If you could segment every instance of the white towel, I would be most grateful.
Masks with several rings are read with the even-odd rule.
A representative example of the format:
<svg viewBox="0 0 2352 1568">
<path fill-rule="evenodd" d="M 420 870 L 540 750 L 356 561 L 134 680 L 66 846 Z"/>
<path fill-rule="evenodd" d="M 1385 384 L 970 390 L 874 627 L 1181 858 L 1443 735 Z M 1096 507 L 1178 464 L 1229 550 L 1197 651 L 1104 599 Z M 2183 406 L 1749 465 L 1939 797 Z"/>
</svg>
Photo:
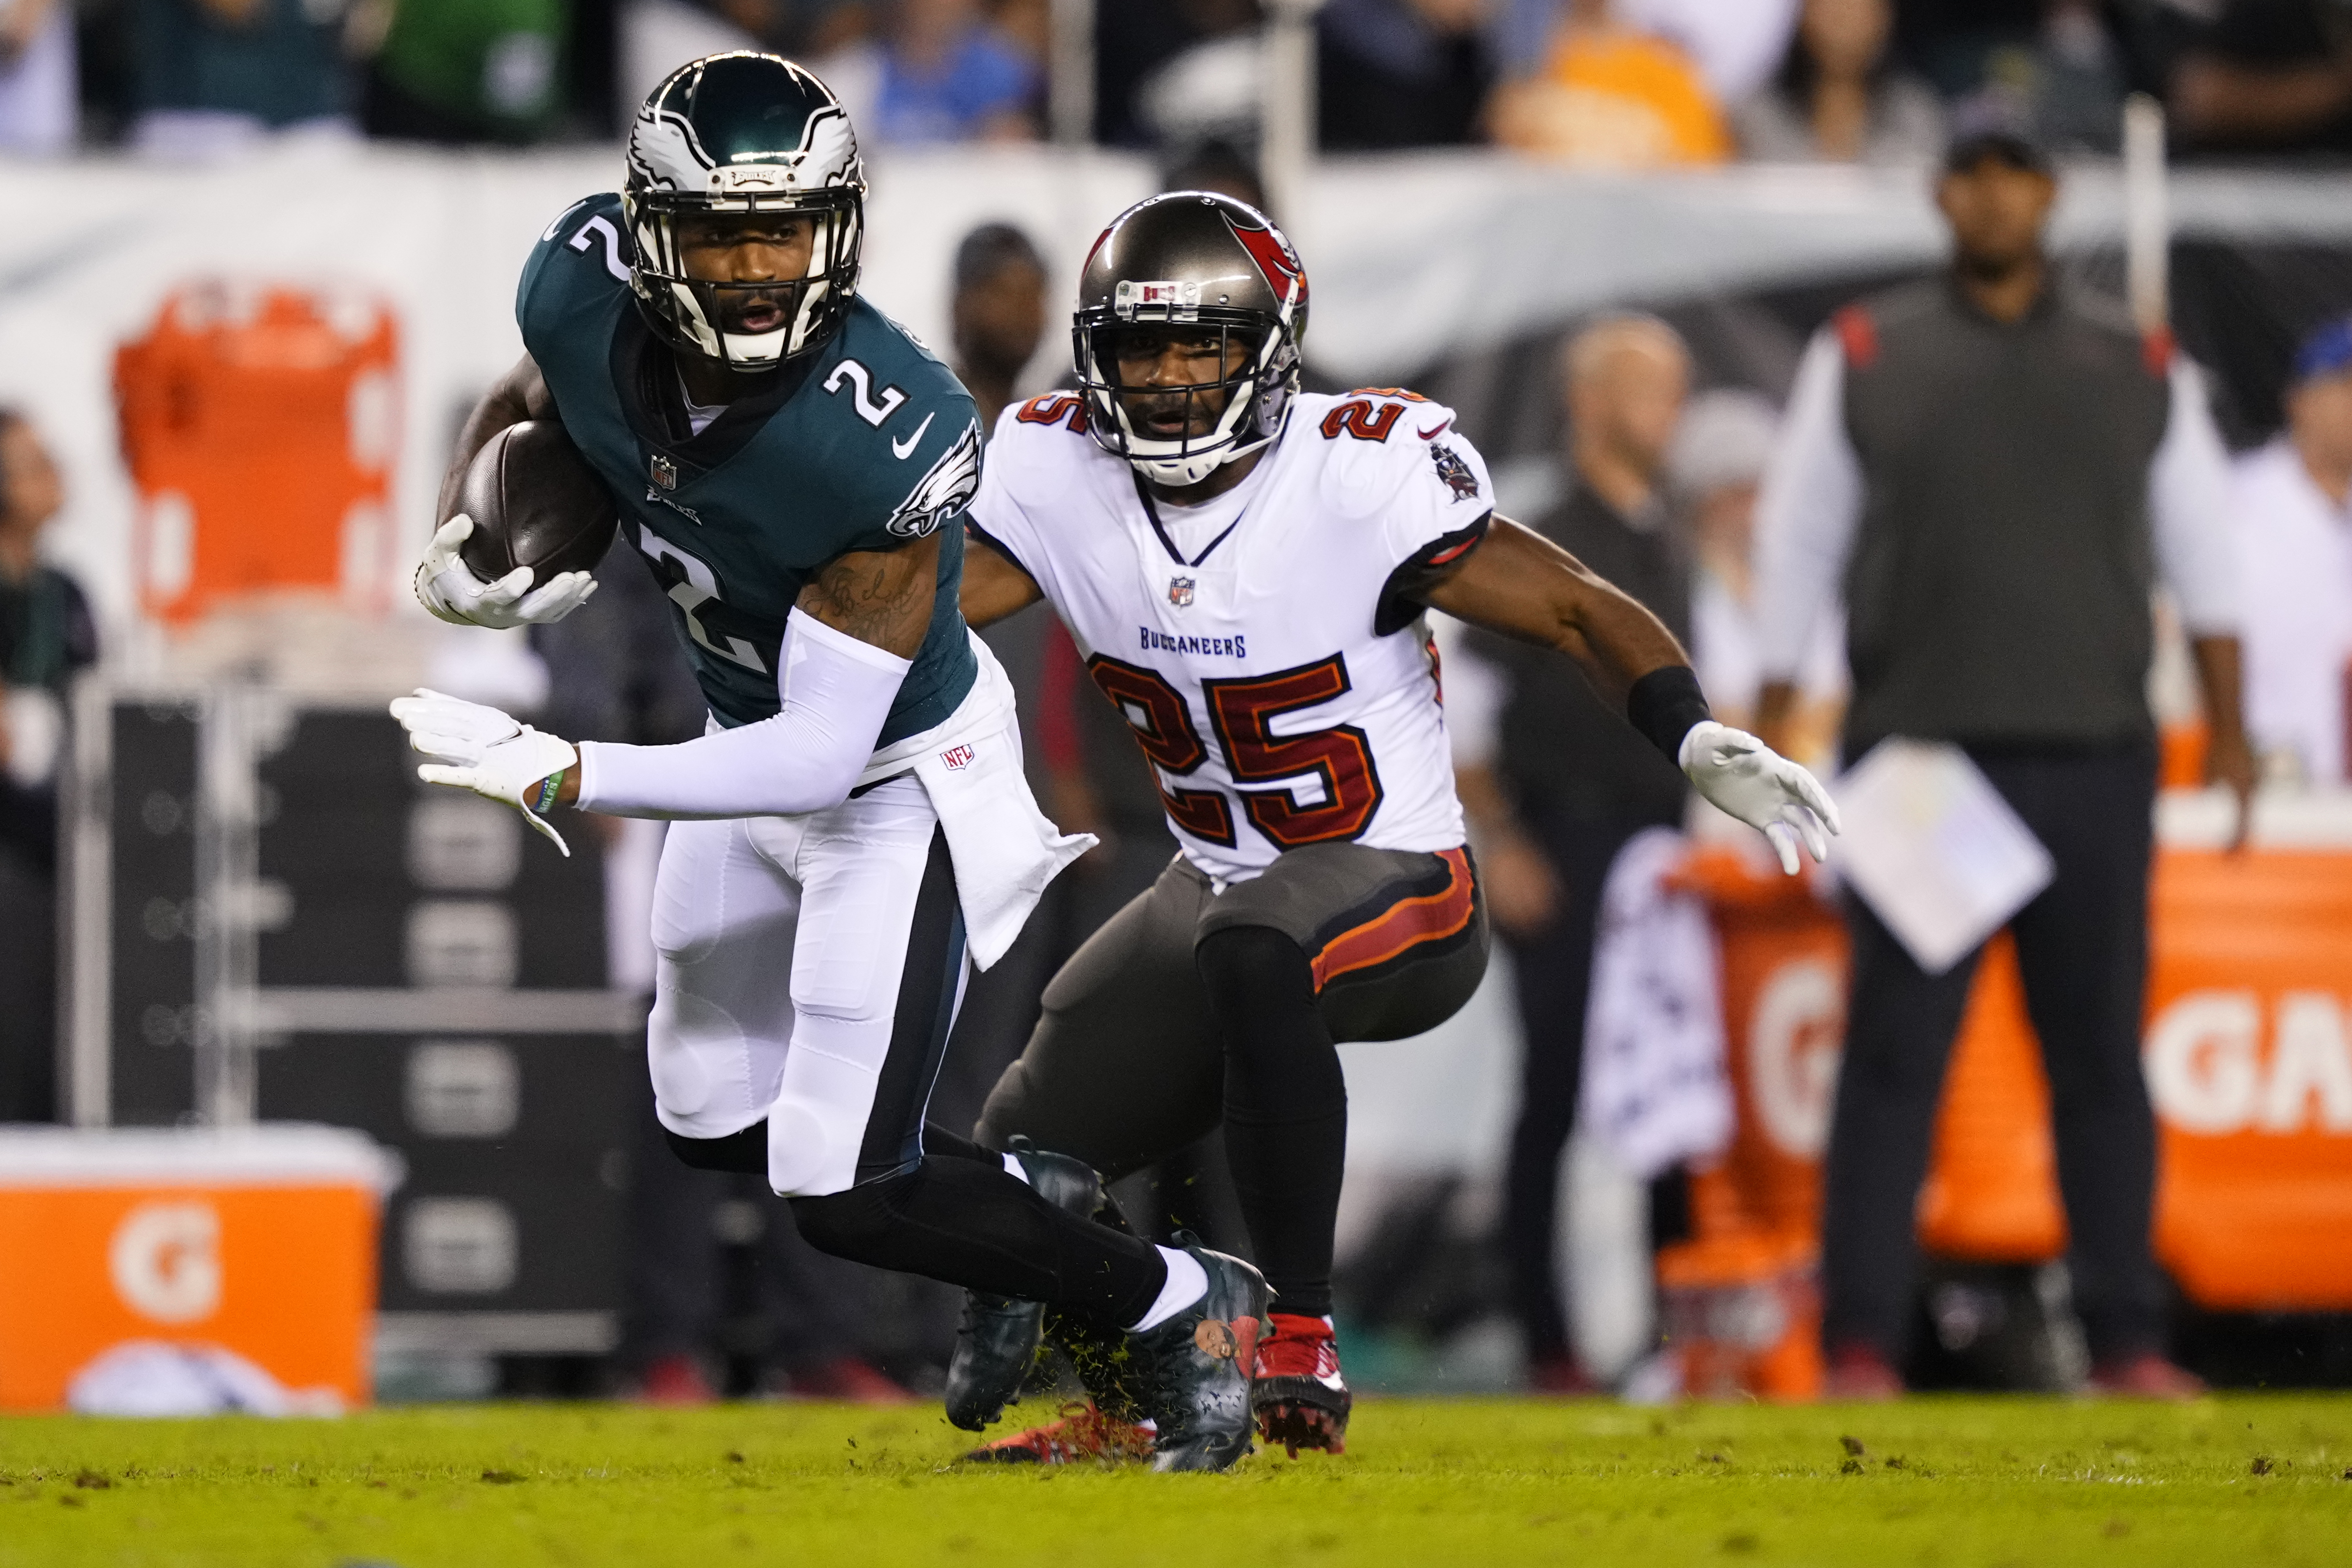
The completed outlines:
<svg viewBox="0 0 2352 1568">
<path fill-rule="evenodd" d="M 1665 884 L 1687 847 L 1682 834 L 1655 827 L 1634 836 L 1617 855 L 1604 885 L 1588 1009 L 1580 1120 L 1587 1132 L 1601 1138 L 1622 1167 L 1638 1177 L 1651 1177 L 1679 1160 L 1713 1156 L 1729 1144 L 1735 1112 L 1725 1071 L 1725 1041 L 1714 933 L 1702 898 Z"/>
<path fill-rule="evenodd" d="M 862 785 L 912 771 L 925 786 L 946 835 L 965 920 L 968 947 L 978 967 L 986 970 L 1010 947 L 1047 885 L 1059 872 L 1099 841 L 1091 834 L 1064 835 L 1040 810 L 1026 780 L 1012 685 L 990 650 L 975 634 L 970 637 L 981 671 L 971 693 L 950 718 L 936 727 L 877 751 L 859 779 Z"/>
</svg>

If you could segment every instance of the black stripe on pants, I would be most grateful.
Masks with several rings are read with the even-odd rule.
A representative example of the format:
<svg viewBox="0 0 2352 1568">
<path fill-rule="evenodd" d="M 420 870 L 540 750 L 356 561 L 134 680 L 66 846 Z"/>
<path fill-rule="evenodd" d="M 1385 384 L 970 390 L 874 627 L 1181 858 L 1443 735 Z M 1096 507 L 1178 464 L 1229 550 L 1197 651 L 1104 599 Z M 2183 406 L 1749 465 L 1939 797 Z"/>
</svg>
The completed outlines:
<svg viewBox="0 0 2352 1568">
<path fill-rule="evenodd" d="M 863 1183 L 914 1166 L 921 1160 L 924 1114 L 939 1073 L 960 995 L 965 952 L 965 928 L 944 829 L 935 829 L 909 930 L 891 1038 L 861 1145 L 856 1179 Z"/>
<path fill-rule="evenodd" d="M 2110 1360 L 2159 1345 L 2164 1289 L 2148 1246 L 2155 1168 L 2155 1126 L 2140 1063 L 2156 757 L 2152 743 L 2095 749 L 1970 749 L 1970 756 L 2054 860 L 2053 882 L 2011 921 L 2027 1004 L 2049 1080 L 2060 1188 L 2068 1219 L 2074 1298 L 2095 1358 Z M 1981 949 L 1940 976 L 1926 976 L 1874 914 L 1849 895 L 1853 960 L 1848 1023 L 1825 1175 L 1823 1341 L 1830 1349 L 1858 1343 L 1899 1358 L 1917 1279 L 1915 1213 L 1949 1054 Z"/>
</svg>

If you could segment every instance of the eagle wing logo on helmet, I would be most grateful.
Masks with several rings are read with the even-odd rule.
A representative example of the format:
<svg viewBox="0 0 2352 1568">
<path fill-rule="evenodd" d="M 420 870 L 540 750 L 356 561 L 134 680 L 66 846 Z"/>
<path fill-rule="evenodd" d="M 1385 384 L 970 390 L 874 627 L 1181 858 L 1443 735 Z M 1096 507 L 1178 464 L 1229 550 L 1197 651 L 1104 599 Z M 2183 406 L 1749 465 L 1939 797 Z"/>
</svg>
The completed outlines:
<svg viewBox="0 0 2352 1568">
<path fill-rule="evenodd" d="M 961 437 L 931 466 L 885 523 L 886 531 L 898 538 L 919 538 L 934 532 L 943 522 L 965 510 L 977 491 L 981 469 L 980 428 L 976 421 L 970 423 Z"/>
<path fill-rule="evenodd" d="M 628 159 L 650 188 L 725 194 L 740 192 L 820 190 L 856 183 L 859 162 L 854 132 L 845 111 L 837 105 L 822 106 L 807 116 L 797 150 L 775 161 L 719 164 L 704 148 L 688 119 L 649 100 L 639 111 L 627 149 Z"/>
<path fill-rule="evenodd" d="M 684 192 L 706 189 L 717 164 L 702 148 L 692 126 L 683 116 L 659 109 L 651 99 L 640 110 L 627 144 L 627 159 L 650 188 Z"/>
</svg>

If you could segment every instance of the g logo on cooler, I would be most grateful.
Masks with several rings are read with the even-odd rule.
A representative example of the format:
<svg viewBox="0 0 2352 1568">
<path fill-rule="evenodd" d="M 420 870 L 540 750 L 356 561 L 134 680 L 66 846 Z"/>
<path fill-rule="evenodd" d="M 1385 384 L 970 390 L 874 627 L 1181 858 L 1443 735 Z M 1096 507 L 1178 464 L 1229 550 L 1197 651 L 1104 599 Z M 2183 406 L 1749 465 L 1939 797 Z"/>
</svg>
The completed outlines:
<svg viewBox="0 0 2352 1568">
<path fill-rule="evenodd" d="M 160 1201 L 142 1204 L 130 1211 L 116 1228 L 109 1247 L 110 1272 L 118 1294 L 131 1310 L 160 1323 L 185 1323 L 209 1317 L 220 1308 L 222 1271 L 218 1252 L 220 1225 L 216 1210 L 203 1201 Z"/>
</svg>

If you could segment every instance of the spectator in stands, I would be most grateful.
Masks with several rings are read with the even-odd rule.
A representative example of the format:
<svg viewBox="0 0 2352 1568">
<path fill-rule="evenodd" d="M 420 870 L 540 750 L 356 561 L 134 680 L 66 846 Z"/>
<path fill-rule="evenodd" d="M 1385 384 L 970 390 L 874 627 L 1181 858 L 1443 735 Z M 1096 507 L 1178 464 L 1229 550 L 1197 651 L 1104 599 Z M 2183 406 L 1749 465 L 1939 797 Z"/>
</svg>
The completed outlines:
<svg viewBox="0 0 2352 1568">
<path fill-rule="evenodd" d="M 2185 54 L 2176 68 L 2169 99 L 2182 139 L 2200 151 L 2342 154 L 2352 151 L 2352 33 L 2344 6 L 2332 0 L 2229 0 L 2211 26 Z"/>
<path fill-rule="evenodd" d="M 1332 0 L 1316 16 L 1318 41 L 1317 106 L 1320 143 L 1329 149 L 1375 149 L 1462 143 L 1477 139 L 1481 112 L 1495 75 L 1484 26 L 1491 0 Z"/>
<path fill-rule="evenodd" d="M 449 144 L 525 143 L 543 138 L 563 107 L 559 73 L 570 20 L 566 0 L 400 0 L 367 74 L 362 108 L 362 126 L 372 136 Z"/>
<path fill-rule="evenodd" d="M 1492 99 L 1489 120 L 1496 141 L 1581 166 L 1629 168 L 1719 162 L 1732 149 L 1721 110 L 1688 56 L 1671 41 L 1626 26 L 1613 16 L 1609 0 L 1570 0 L 1541 68 L 1535 76 L 1506 84 Z"/>
<path fill-rule="evenodd" d="M 276 131 L 308 131 L 346 135 L 354 129 L 342 54 L 341 8 L 326 9 L 298 0 L 134 0 L 136 110 L 131 138 L 140 152 L 173 159 L 203 159 L 236 152 Z"/>
<path fill-rule="evenodd" d="M 1014 399 L 1019 376 L 1035 353 L 1045 332 L 1047 276 L 1043 257 L 1027 234 L 1009 224 L 986 224 L 966 234 L 954 253 L 951 332 L 955 373 L 974 398 L 983 433 L 992 433 L 1000 412 Z"/>
<path fill-rule="evenodd" d="M 22 413 L 0 409 L 0 1123 L 51 1121 L 57 1115 L 56 915 L 57 776 L 65 743 L 68 687 L 74 673 L 96 662 L 96 627 L 86 599 L 70 576 L 40 561 L 39 537 L 64 502 L 59 475 L 39 435 Z"/>
<path fill-rule="evenodd" d="M 47 156 L 69 150 L 77 131 L 77 66 L 73 5 L 61 0 L 16 0 L 0 7 L 0 152 Z"/>
<path fill-rule="evenodd" d="M 2136 62 L 2127 58 L 2111 25 L 2111 16 L 2164 8 L 2153 4 L 2121 5 L 2093 0 L 1927 0 L 1900 5 L 1897 50 L 1916 64 L 1964 119 L 1991 113 L 2006 122 L 2030 127 L 2044 147 L 2112 152 L 2119 144 L 2121 105 Z M 2159 29 L 2137 14 L 2131 18 L 2136 44 L 2144 48 Z"/>
<path fill-rule="evenodd" d="M 1843 589 L 1853 690 L 1843 729 L 1850 759 L 1894 736 L 1958 745 L 2050 853 L 2055 878 L 2011 921 L 2027 1002 L 2047 1070 L 2074 1292 L 2103 1392 L 2180 1397 L 2201 1385 L 2162 1356 L 2164 1288 L 2148 1244 L 2156 1137 L 2140 1059 L 2157 745 L 2146 690 L 2153 638 L 2149 601 L 2158 570 L 2179 601 L 2200 668 L 2215 776 L 2246 796 L 2254 772 L 2240 719 L 2238 570 L 2225 523 L 2226 459 L 2197 372 L 2160 339 L 2145 341 L 2117 308 L 2061 286 L 2047 266 L 2042 235 L 2058 188 L 2044 150 L 2021 131 L 1984 130 L 1955 140 L 1936 193 L 1955 246 L 1949 272 L 1844 309 L 1808 349 L 1759 508 L 1767 676 L 1758 727 L 1769 745 L 1786 742 L 1795 675 L 1818 618 Z M 1823 1333 L 1832 1397 L 1894 1397 L 1917 1278 L 1913 1218 L 1947 1061 L 1975 970 L 1976 954 L 1930 975 L 1863 900 L 1848 899 L 1853 956 L 1848 1025 L 1824 1176 Z"/>
<path fill-rule="evenodd" d="M 1782 57 L 1798 18 L 1799 0 L 1616 0 L 1615 15 L 1625 26 L 1670 39 L 1686 53 L 1718 104 L 1738 104 L 1763 87 Z"/>
<path fill-rule="evenodd" d="M 1185 148 L 1214 138 L 1254 141 L 1255 131 L 1254 69 L 1260 10 L 1257 0 L 1169 0 L 1141 5 L 1133 0 L 1097 0 L 1095 21 L 1096 65 L 1096 141 L 1110 146 Z M 1181 90 L 1190 75 L 1169 73 L 1188 57 L 1203 69 L 1192 74 L 1211 91 L 1206 101 L 1192 103 L 1180 126 L 1152 112 L 1160 99 L 1202 98 Z M 1151 93 L 1152 84 L 1172 80 L 1179 90 Z"/>
<path fill-rule="evenodd" d="M 858 121 L 860 134 L 881 145 L 1034 139 L 1038 133 L 1037 108 L 1044 78 L 1038 64 L 989 22 L 978 0 L 893 0 L 882 7 L 878 42 L 857 47 L 874 72 L 870 114 Z"/>
<path fill-rule="evenodd" d="M 1754 563 L 1754 516 L 1759 492 L 1777 437 L 1778 412 L 1767 397 L 1748 389 L 1717 389 L 1693 397 L 1677 430 L 1668 460 L 1669 481 L 1692 520 L 1695 559 L 1690 652 L 1711 707 L 1722 722 L 1752 728 L 1763 682 L 1760 615 Z M 1800 685 L 1805 697 L 1793 726 L 1797 749 L 1788 753 L 1826 775 L 1833 768 L 1835 727 L 1844 685 L 1843 648 L 1834 618 L 1824 618 L 1808 652 Z"/>
<path fill-rule="evenodd" d="M 2285 399 L 2286 429 L 2268 444 L 2237 461 L 2232 479 L 2232 507 L 2247 604 L 2261 610 L 2246 618 L 2245 648 L 2248 724 L 2271 771 L 2318 786 L 2339 787 L 2352 780 L 2347 713 L 2352 713 L 2352 317 L 2329 322 L 2306 338 L 2295 358 Z"/>
<path fill-rule="evenodd" d="M 1888 47 L 1894 18 L 1892 0 L 1805 0 L 1798 26 L 1771 83 L 1739 105 L 1733 117 L 1743 155 L 1752 160 L 1795 162 L 1928 163 L 1941 151 L 1945 139 L 1941 104 L 1930 88 L 1892 66 Z"/>
<path fill-rule="evenodd" d="M 1532 649 L 1486 633 L 1472 633 L 1448 668 L 1449 722 L 1454 729 L 1457 783 L 1471 829 L 1490 917 L 1510 947 L 1525 1047 L 1521 1103 L 1508 1158 L 1503 1229 L 1517 1315 L 1536 1388 L 1568 1393 L 1588 1385 L 1570 1346 L 1554 1261 L 1559 1163 L 1577 1118 L 1588 997 L 1602 881 L 1622 846 L 1643 827 L 1680 825 L 1687 790 L 1680 771 L 1636 736 L 1574 671 Z M 1666 500 L 1665 463 L 1691 376 L 1689 355 L 1678 334 L 1657 318 L 1631 315 L 1607 317 L 1576 334 L 1562 359 L 1570 444 L 1568 497 L 1533 527 L 1648 607 L 1686 641 L 1691 629 L 1691 554 L 1683 519 Z"/>
</svg>

